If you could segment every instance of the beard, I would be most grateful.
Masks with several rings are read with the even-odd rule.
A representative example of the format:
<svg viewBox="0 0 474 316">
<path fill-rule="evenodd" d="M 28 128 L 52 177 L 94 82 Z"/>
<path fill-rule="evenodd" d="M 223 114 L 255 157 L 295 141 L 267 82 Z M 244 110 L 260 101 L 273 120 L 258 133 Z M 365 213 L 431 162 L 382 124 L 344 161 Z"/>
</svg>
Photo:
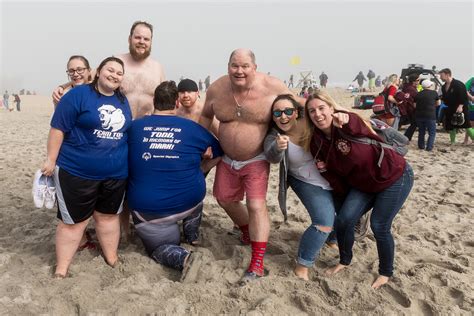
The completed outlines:
<svg viewBox="0 0 474 316">
<path fill-rule="evenodd" d="M 137 61 L 143 60 L 150 56 L 151 52 L 151 47 L 148 49 L 143 53 L 139 53 L 132 44 L 129 44 L 129 51 L 134 60 L 139 60 Z"/>
</svg>

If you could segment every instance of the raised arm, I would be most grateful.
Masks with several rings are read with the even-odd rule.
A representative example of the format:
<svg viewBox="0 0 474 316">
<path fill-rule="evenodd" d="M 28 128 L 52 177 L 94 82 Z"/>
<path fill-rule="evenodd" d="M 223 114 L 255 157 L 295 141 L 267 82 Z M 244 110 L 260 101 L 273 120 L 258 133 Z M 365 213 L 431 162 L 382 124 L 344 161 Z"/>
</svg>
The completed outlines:
<svg viewBox="0 0 474 316">
<path fill-rule="evenodd" d="M 54 106 L 56 107 L 56 106 L 66 90 L 70 87 L 72 86 L 72 82 L 69 82 L 62 84 L 57 87 L 53 90 L 52 97 Z"/>
<path fill-rule="evenodd" d="M 279 163 L 284 157 L 288 142 L 288 136 L 280 136 L 276 130 L 272 129 L 265 138 L 264 143 L 264 152 L 267 159 L 270 163 Z M 286 147 L 282 144 L 279 144 L 278 139 L 284 137 L 286 138 Z M 284 143 L 284 140 L 280 140 L 280 143 Z"/>
</svg>

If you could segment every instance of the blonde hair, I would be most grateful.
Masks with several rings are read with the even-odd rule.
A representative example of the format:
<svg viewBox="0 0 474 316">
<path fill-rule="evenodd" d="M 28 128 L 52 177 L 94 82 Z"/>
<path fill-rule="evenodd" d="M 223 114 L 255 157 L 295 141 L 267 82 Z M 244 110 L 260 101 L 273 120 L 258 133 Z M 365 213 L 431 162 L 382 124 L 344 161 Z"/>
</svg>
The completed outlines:
<svg viewBox="0 0 474 316">
<path fill-rule="evenodd" d="M 398 75 L 396 74 L 391 74 L 388 78 L 386 83 L 385 86 L 386 87 L 388 87 L 395 84 L 398 79 Z"/>
<path fill-rule="evenodd" d="M 324 102 L 331 108 L 336 112 L 341 111 L 351 113 L 357 115 L 364 123 L 369 129 L 372 133 L 376 134 L 372 128 L 369 122 L 365 120 L 356 113 L 348 110 L 344 108 L 337 104 L 335 100 L 326 92 L 322 90 L 317 90 L 316 92 L 309 96 L 305 104 L 304 110 L 305 112 L 305 126 L 302 138 L 302 144 L 305 151 L 310 151 L 310 145 L 313 138 L 314 132 L 316 128 L 311 119 L 308 109 L 308 105 L 312 100 L 316 99 L 320 100 Z"/>
</svg>

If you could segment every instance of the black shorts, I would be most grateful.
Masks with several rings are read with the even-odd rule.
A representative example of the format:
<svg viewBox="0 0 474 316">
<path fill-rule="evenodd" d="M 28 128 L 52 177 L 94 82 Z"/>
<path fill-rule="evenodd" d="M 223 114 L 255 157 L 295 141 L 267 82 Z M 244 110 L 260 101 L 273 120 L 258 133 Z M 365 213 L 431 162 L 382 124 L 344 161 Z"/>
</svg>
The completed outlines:
<svg viewBox="0 0 474 316">
<path fill-rule="evenodd" d="M 123 179 L 93 180 L 86 179 L 72 175 L 63 169 L 56 167 L 54 175 L 56 189 L 58 208 L 57 217 L 62 220 L 65 224 L 75 224 L 86 220 L 92 216 L 94 211 L 106 214 L 119 214 L 122 210 L 127 181 Z"/>
</svg>

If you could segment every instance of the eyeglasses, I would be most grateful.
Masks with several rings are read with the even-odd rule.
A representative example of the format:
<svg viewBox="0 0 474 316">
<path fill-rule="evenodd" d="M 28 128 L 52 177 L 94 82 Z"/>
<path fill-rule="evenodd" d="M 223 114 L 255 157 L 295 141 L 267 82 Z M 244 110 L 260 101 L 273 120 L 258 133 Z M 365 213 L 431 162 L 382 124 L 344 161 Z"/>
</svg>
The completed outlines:
<svg viewBox="0 0 474 316">
<path fill-rule="evenodd" d="M 291 116 L 297 110 L 293 108 L 287 108 L 283 110 L 274 110 L 273 112 L 273 116 L 279 118 L 277 117 L 281 117 L 283 113 L 287 116 Z"/>
<path fill-rule="evenodd" d="M 79 67 L 75 69 L 70 69 L 66 70 L 66 73 L 71 76 L 75 74 L 74 73 L 80 74 L 84 73 L 84 72 L 87 68 L 84 67 L 84 68 Z"/>
</svg>

